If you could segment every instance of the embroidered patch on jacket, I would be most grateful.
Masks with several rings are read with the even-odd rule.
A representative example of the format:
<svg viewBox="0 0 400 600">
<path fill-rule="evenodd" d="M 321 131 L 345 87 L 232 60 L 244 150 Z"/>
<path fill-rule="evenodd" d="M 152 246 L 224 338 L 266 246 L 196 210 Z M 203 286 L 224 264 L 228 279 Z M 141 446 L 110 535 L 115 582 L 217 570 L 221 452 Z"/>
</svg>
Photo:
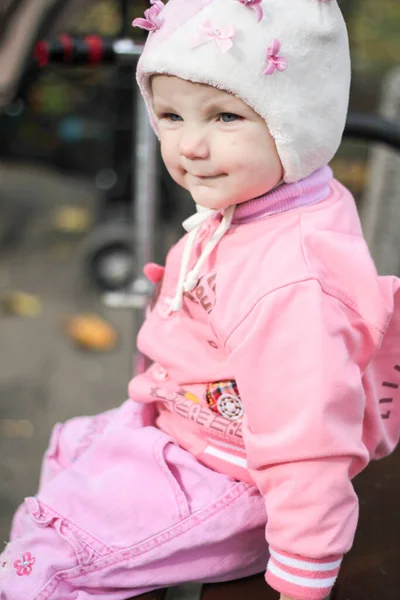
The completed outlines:
<svg viewBox="0 0 400 600">
<path fill-rule="evenodd" d="M 235 380 L 228 380 L 208 384 L 206 393 L 206 397 L 208 404 L 213 411 L 232 421 L 235 421 L 241 419 L 244 413 L 243 405 L 239 393 L 237 385 Z"/>
<path fill-rule="evenodd" d="M 216 284 L 216 274 L 209 276 L 204 276 L 200 278 L 196 287 L 192 292 L 185 292 L 184 297 L 195 303 L 200 305 L 209 315 L 214 308 L 215 304 Z"/>
<path fill-rule="evenodd" d="M 393 404 L 393 400 L 396 400 L 396 396 L 399 392 L 398 374 L 400 371 L 400 365 L 396 364 L 393 368 L 397 373 L 396 379 L 391 373 L 388 377 L 389 381 L 385 380 L 381 384 L 383 388 L 382 393 L 383 397 L 379 398 L 379 403 L 382 409 L 381 418 L 385 420 L 390 419 L 391 415 L 393 411 Z"/>
</svg>

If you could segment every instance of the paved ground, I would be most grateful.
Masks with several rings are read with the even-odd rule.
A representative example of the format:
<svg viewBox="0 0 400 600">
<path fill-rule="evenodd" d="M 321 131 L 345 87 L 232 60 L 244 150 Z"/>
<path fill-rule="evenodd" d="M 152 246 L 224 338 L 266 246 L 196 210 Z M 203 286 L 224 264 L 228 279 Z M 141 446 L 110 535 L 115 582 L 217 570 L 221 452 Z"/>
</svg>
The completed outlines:
<svg viewBox="0 0 400 600">
<path fill-rule="evenodd" d="M 80 248 L 81 236 L 55 233 L 51 220 L 54 209 L 63 204 L 76 204 L 92 210 L 96 207 L 96 199 L 91 188 L 81 183 L 32 170 L 14 171 L 7 170 L 0 173 L 0 235 L 12 216 L 18 216 L 19 227 L 14 233 L 14 246 L 0 251 L 0 296 L 13 289 L 38 294 L 43 304 L 42 314 L 36 319 L 14 317 L 0 314 L 0 542 L 7 540 L 11 515 L 24 496 L 35 493 L 41 457 L 53 424 L 79 414 L 91 414 L 119 404 L 125 399 L 127 383 L 130 377 L 133 349 L 133 316 L 130 311 L 105 309 L 96 294 L 90 290 L 82 277 Z M 110 321 L 119 332 L 120 342 L 117 350 L 104 354 L 85 353 L 74 348 L 63 332 L 62 323 L 66 315 L 83 311 L 95 311 Z"/>
</svg>

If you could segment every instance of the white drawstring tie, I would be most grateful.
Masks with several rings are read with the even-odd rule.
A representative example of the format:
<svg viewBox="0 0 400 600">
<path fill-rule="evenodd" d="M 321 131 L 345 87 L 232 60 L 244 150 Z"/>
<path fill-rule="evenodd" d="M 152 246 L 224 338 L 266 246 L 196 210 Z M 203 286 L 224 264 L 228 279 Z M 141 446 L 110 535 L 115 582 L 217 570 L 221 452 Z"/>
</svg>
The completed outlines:
<svg viewBox="0 0 400 600">
<path fill-rule="evenodd" d="M 224 211 L 204 208 L 196 205 L 197 212 L 183 222 L 183 226 L 189 234 L 183 253 L 177 287 L 175 295 L 173 299 L 167 299 L 172 312 L 178 312 L 182 307 L 184 292 L 192 291 L 196 287 L 198 280 L 200 271 L 204 263 L 213 250 L 230 227 L 236 205 L 227 207 Z M 221 214 L 223 215 L 222 220 L 206 244 L 196 264 L 191 271 L 188 272 L 189 262 L 199 227 L 211 216 Z"/>
</svg>

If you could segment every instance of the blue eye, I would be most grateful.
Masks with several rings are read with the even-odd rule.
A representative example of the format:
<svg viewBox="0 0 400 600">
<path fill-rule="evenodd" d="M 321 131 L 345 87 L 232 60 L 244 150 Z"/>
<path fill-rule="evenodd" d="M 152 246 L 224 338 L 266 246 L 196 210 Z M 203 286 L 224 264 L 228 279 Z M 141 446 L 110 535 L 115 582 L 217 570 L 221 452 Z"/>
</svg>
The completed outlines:
<svg viewBox="0 0 400 600">
<path fill-rule="evenodd" d="M 183 120 L 179 115 L 172 113 L 165 113 L 167 114 L 163 115 L 164 117 L 173 122 L 181 121 Z"/>
<path fill-rule="evenodd" d="M 226 123 L 233 122 L 237 120 L 241 119 L 241 117 L 233 113 L 221 113 L 220 116 L 221 120 Z"/>
</svg>

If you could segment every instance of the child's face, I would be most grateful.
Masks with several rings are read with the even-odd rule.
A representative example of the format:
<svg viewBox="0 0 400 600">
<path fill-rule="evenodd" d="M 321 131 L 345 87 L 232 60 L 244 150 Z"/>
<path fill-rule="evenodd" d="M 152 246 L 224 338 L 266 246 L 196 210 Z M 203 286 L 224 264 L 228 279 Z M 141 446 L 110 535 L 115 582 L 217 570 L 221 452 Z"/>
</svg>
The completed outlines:
<svg viewBox="0 0 400 600">
<path fill-rule="evenodd" d="M 219 209 L 246 201 L 268 192 L 281 180 L 283 174 L 282 167 L 274 142 L 263 119 L 241 100 L 228 93 L 207 85 L 197 84 L 170 76 L 157 75 L 152 78 L 153 105 L 158 122 L 162 156 L 169 173 L 177 183 L 188 190 L 197 204 L 205 208 Z"/>
</svg>

